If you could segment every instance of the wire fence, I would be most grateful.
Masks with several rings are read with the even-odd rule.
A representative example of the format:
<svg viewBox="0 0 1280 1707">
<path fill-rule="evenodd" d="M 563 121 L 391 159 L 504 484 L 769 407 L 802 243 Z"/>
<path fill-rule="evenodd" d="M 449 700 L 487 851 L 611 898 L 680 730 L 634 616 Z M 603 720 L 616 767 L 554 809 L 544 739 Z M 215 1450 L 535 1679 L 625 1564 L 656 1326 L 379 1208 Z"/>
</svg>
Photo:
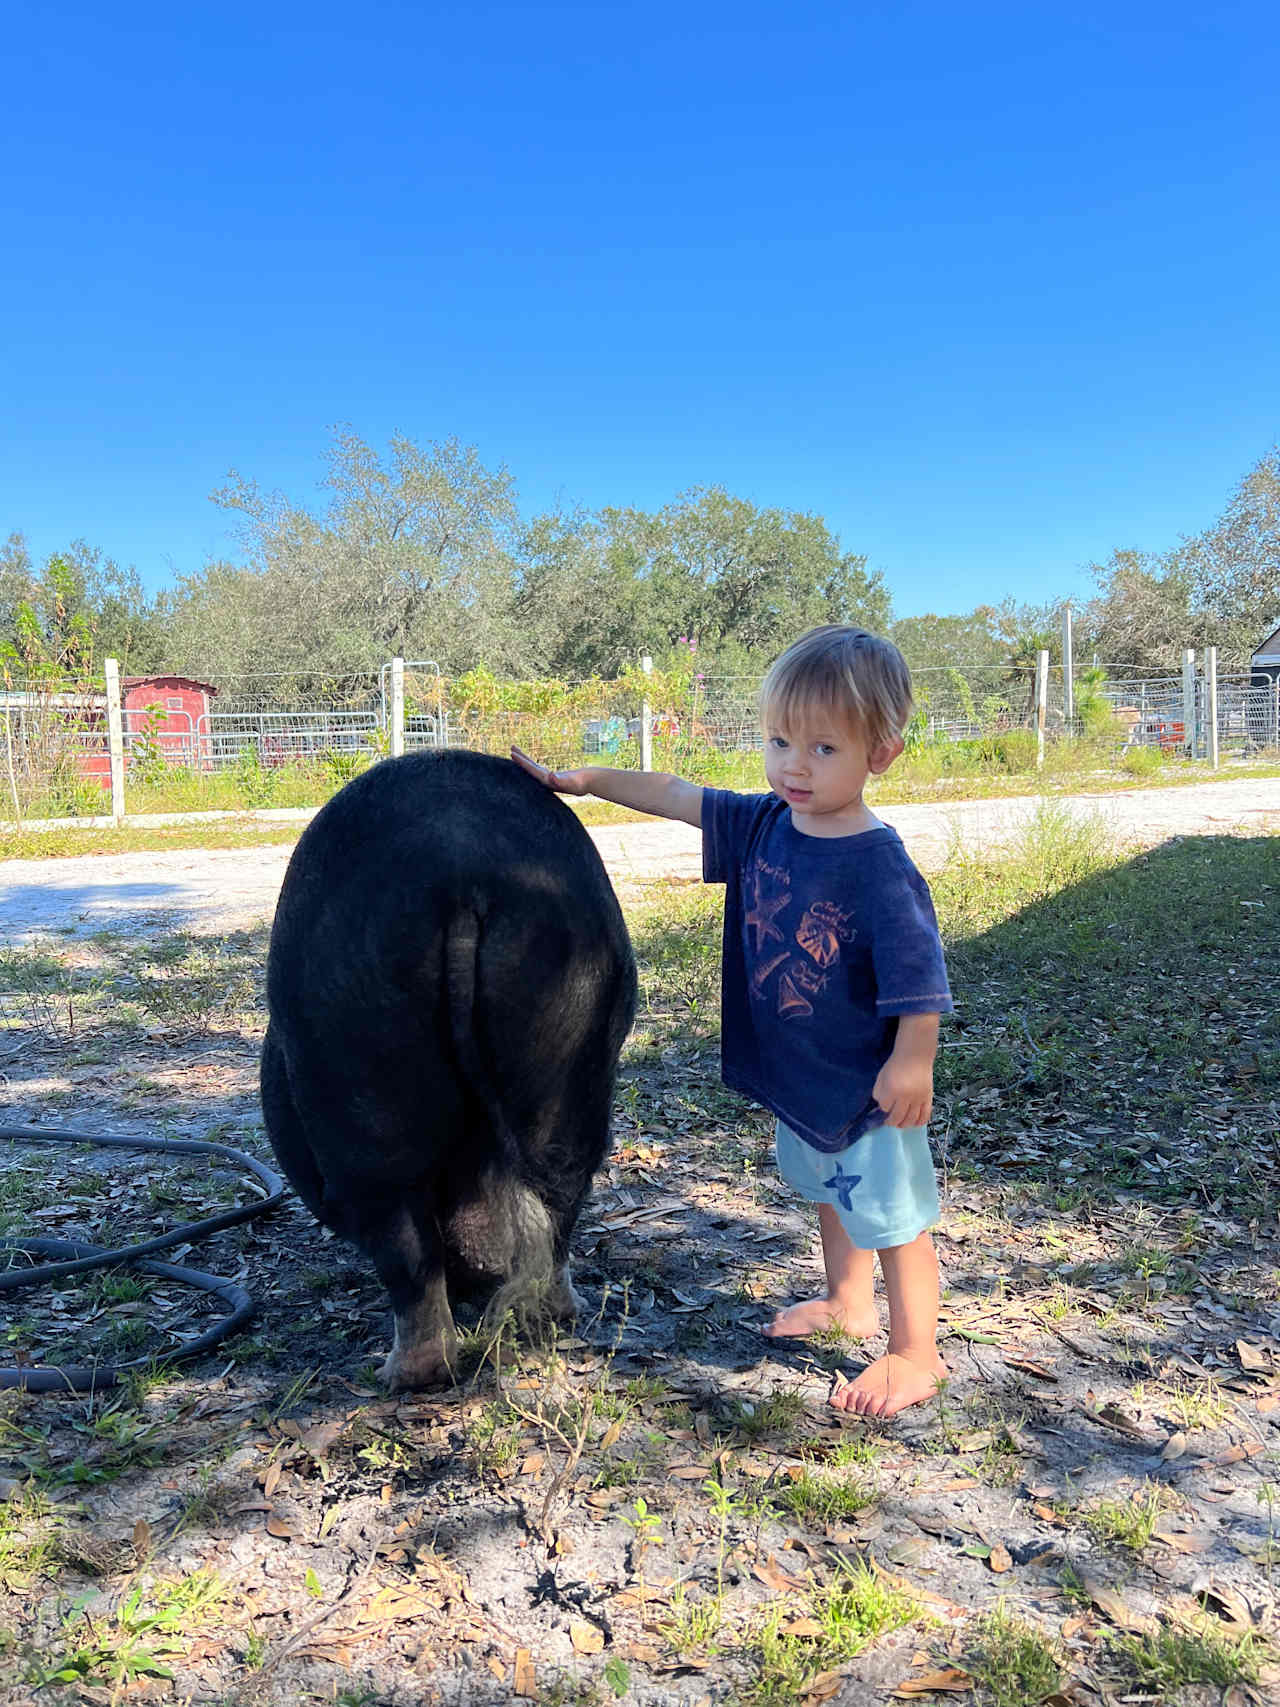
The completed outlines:
<svg viewBox="0 0 1280 1707">
<path fill-rule="evenodd" d="M 362 674 L 269 674 L 223 678 L 214 685 L 179 676 L 132 678 L 122 683 L 120 762 L 129 810 L 316 804 L 358 771 L 392 752 L 459 747 L 505 755 L 514 744 L 559 770 L 594 763 L 675 770 L 708 783 L 760 780 L 759 677 L 634 672 L 616 681 L 503 682 L 481 672 L 450 680 L 429 660 Z M 943 752 L 949 763 L 998 759 L 1016 769 L 1034 763 L 1041 730 L 1047 744 L 1086 740 L 1102 759 L 1147 746 L 1167 756 L 1211 757 L 1210 684 L 1203 669 L 1181 678 L 1144 672 L 1101 680 L 1095 671 L 1068 683 L 1060 666 L 1048 669 L 1038 690 L 1036 668 L 999 664 L 919 669 L 914 674 L 916 710 L 908 735 L 909 752 Z M 0 687 L 6 810 L 13 820 L 104 814 L 110 810 L 111 750 L 105 683 L 30 679 Z M 1280 680 L 1235 672 L 1216 679 L 1217 753 L 1226 757 L 1280 750 Z"/>
</svg>

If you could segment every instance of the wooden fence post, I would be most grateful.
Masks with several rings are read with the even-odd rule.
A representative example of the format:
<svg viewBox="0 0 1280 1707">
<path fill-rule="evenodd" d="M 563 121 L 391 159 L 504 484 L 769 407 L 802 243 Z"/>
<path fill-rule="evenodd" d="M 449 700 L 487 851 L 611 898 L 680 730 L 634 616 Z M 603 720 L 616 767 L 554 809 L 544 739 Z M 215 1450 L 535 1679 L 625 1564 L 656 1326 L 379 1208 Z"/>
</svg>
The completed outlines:
<svg viewBox="0 0 1280 1707">
<path fill-rule="evenodd" d="M 404 657 L 397 656 L 392 659 L 391 666 L 390 757 L 403 756 L 405 750 L 404 733 Z"/>
<path fill-rule="evenodd" d="M 1045 727 L 1048 684 L 1049 652 L 1041 649 L 1037 655 L 1036 680 L 1035 692 L 1036 700 L 1037 754 L 1037 767 L 1043 766 L 1045 755 Z"/>
<path fill-rule="evenodd" d="M 1217 685 L 1217 646 L 1209 646 L 1205 652 L 1208 743 L 1208 755 L 1212 769 L 1217 769 L 1219 764 L 1218 702 Z"/>
<path fill-rule="evenodd" d="M 641 771 L 647 773 L 652 771 L 652 710 L 646 689 L 641 704 L 641 726 L 640 733 Z M 651 674 L 653 669 L 652 656 L 644 655 L 641 659 L 642 672 L 647 676 Z"/>
<path fill-rule="evenodd" d="M 109 761 L 111 792 L 111 814 L 117 826 L 122 823 L 125 815 L 123 731 L 119 661 L 109 657 L 104 660 L 105 692 L 107 714 Z"/>
</svg>

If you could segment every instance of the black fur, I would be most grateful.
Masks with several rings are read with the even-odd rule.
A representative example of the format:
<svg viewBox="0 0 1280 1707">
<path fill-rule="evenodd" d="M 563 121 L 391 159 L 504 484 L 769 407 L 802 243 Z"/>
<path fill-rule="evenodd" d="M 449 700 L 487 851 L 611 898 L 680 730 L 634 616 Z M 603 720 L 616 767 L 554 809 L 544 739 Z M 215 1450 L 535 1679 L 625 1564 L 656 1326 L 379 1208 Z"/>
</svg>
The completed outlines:
<svg viewBox="0 0 1280 1707">
<path fill-rule="evenodd" d="M 434 1379 L 449 1362 L 453 1326 L 447 1297 L 509 1280 L 558 1282 L 566 1299 L 569 1237 L 609 1143 L 609 1121 L 618 1055 L 635 1011 L 636 970 L 620 909 L 596 850 L 571 810 L 511 762 L 460 750 L 385 761 L 349 784 L 313 819 L 292 856 L 278 903 L 268 961 L 269 1024 L 260 1069 L 266 1127 L 281 1165 L 314 1216 L 368 1254 L 391 1295 L 397 1342 L 384 1374 L 396 1386 Z"/>
</svg>

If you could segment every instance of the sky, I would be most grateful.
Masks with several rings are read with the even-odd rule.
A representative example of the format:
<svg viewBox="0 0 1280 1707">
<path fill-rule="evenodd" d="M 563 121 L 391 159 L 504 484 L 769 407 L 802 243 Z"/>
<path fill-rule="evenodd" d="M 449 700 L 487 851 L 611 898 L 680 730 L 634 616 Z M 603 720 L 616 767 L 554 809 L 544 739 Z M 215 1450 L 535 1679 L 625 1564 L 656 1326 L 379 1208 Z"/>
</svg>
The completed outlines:
<svg viewBox="0 0 1280 1707">
<path fill-rule="evenodd" d="M 1144 4 L 825 3 L 417 4 L 83 5 L 8 8 L 0 50 L 0 536 L 21 530 L 40 558 L 79 537 L 140 572 L 149 590 L 240 550 L 231 517 L 208 499 L 230 471 L 316 505 L 332 426 L 346 421 L 367 440 L 459 438 L 514 475 L 523 514 L 569 504 L 659 507 L 690 487 L 717 484 L 758 504 L 814 512 L 886 577 L 898 616 L 1089 594 L 1089 566 L 1120 546 L 1162 551 L 1214 521 L 1241 476 L 1280 439 L 1280 23 L 1271 0 Z"/>
</svg>

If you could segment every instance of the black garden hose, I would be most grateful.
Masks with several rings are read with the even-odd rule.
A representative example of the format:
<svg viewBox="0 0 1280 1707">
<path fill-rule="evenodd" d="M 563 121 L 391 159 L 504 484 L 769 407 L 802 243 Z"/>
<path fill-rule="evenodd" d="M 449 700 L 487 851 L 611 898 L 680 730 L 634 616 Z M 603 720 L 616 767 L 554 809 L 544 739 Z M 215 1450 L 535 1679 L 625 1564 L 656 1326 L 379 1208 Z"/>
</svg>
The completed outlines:
<svg viewBox="0 0 1280 1707">
<path fill-rule="evenodd" d="M 183 1155 L 217 1155 L 254 1175 L 268 1190 L 265 1198 L 177 1228 L 145 1242 L 117 1249 L 43 1238 L 0 1240 L 0 1250 L 56 1259 L 30 1268 L 12 1268 L 0 1273 L 0 1292 L 42 1284 L 54 1278 L 124 1264 L 215 1295 L 228 1307 L 228 1313 L 210 1329 L 165 1356 L 164 1362 L 180 1362 L 200 1355 L 245 1325 L 255 1310 L 251 1296 L 236 1284 L 198 1270 L 147 1260 L 153 1253 L 180 1243 L 193 1243 L 216 1232 L 259 1217 L 278 1205 L 287 1189 L 277 1173 L 246 1153 L 215 1142 L 124 1137 L 50 1130 L 29 1126 L 0 1126 L 0 1141 L 69 1144 Z M 139 1358 L 123 1364 L 0 1369 L 0 1389 L 17 1387 L 34 1392 L 91 1392 L 114 1387 L 125 1372 L 147 1365 L 151 1358 Z"/>
</svg>

